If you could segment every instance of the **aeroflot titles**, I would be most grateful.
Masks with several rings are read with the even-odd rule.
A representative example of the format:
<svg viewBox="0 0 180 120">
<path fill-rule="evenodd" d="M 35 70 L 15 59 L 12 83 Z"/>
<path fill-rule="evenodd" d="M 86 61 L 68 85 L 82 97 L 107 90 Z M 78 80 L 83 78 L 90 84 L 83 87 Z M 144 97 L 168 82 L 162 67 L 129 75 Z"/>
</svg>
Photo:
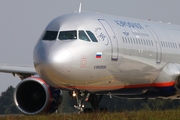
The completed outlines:
<svg viewBox="0 0 180 120">
<path fill-rule="evenodd" d="M 136 23 L 124 21 L 118 20 L 113 20 L 117 23 L 116 24 L 122 27 L 136 28 L 139 29 L 144 29 L 141 25 L 140 23 Z"/>
</svg>

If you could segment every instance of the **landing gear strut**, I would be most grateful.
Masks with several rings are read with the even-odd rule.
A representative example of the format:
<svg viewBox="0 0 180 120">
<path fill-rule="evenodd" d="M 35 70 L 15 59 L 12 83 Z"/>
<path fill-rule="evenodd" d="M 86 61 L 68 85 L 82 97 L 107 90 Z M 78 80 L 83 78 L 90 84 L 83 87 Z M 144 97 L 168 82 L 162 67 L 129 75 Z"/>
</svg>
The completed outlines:
<svg viewBox="0 0 180 120">
<path fill-rule="evenodd" d="M 77 104 L 73 106 L 78 110 L 80 111 L 78 112 L 83 112 L 84 104 L 85 93 L 81 92 L 73 91 L 72 96 L 73 98 L 77 98 L 76 99 Z"/>
<path fill-rule="evenodd" d="M 92 108 L 91 112 L 92 110 L 93 112 L 98 110 L 99 106 L 99 104 L 103 96 L 104 95 L 99 95 L 91 94 L 87 92 L 77 91 L 73 91 L 71 94 L 72 97 L 76 99 L 77 104 L 73 106 L 78 110 L 80 111 L 78 112 L 84 112 L 82 111 L 86 112 L 86 108 L 84 111 L 84 101 L 86 101 L 90 103 L 92 107 Z M 88 107 L 87 111 L 91 111 L 89 109 Z"/>
</svg>

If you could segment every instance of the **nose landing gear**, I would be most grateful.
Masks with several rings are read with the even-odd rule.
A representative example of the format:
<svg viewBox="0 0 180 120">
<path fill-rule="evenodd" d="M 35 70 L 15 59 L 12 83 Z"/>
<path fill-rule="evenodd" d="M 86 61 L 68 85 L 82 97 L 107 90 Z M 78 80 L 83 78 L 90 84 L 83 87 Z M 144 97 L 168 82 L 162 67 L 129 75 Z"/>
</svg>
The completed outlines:
<svg viewBox="0 0 180 120">
<path fill-rule="evenodd" d="M 80 91 L 72 91 L 70 94 L 72 98 L 76 99 L 77 104 L 73 106 L 78 110 L 80 111 L 78 112 L 88 112 L 92 111 L 93 112 L 98 110 L 99 106 L 99 104 L 103 96 L 104 95 L 97 95 L 93 93 L 91 93 Z M 86 101 L 90 103 L 92 108 L 83 108 L 85 107 L 84 105 L 84 101 Z"/>
</svg>

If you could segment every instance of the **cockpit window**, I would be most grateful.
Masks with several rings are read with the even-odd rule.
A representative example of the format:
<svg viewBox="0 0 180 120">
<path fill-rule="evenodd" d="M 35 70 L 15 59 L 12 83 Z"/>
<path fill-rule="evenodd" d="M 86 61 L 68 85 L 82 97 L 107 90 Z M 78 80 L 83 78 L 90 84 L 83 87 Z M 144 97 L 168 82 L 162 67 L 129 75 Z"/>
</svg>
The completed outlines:
<svg viewBox="0 0 180 120">
<path fill-rule="evenodd" d="M 77 39 L 77 31 L 75 30 L 71 31 L 60 31 L 60 33 L 58 39 L 61 40 L 70 40 L 71 39 L 72 40 Z"/>
<path fill-rule="evenodd" d="M 79 39 L 81 40 L 90 41 L 90 40 L 86 34 L 83 30 L 79 30 Z"/>
<path fill-rule="evenodd" d="M 59 31 L 46 31 L 44 36 L 43 36 L 42 40 L 48 40 L 53 41 L 51 40 L 56 40 L 58 32 Z"/>
<path fill-rule="evenodd" d="M 89 36 L 93 42 L 98 42 L 96 38 L 92 32 L 90 31 L 86 31 Z"/>
</svg>

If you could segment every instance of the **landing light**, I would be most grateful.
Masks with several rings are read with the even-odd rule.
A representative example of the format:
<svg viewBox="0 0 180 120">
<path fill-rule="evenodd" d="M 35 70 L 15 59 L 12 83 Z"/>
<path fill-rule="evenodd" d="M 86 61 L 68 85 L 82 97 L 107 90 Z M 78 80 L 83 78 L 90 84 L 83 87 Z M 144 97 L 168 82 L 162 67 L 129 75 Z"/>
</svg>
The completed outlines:
<svg viewBox="0 0 180 120">
<path fill-rule="evenodd" d="M 72 96 L 75 97 L 76 95 L 75 91 L 74 90 Z"/>
</svg>

